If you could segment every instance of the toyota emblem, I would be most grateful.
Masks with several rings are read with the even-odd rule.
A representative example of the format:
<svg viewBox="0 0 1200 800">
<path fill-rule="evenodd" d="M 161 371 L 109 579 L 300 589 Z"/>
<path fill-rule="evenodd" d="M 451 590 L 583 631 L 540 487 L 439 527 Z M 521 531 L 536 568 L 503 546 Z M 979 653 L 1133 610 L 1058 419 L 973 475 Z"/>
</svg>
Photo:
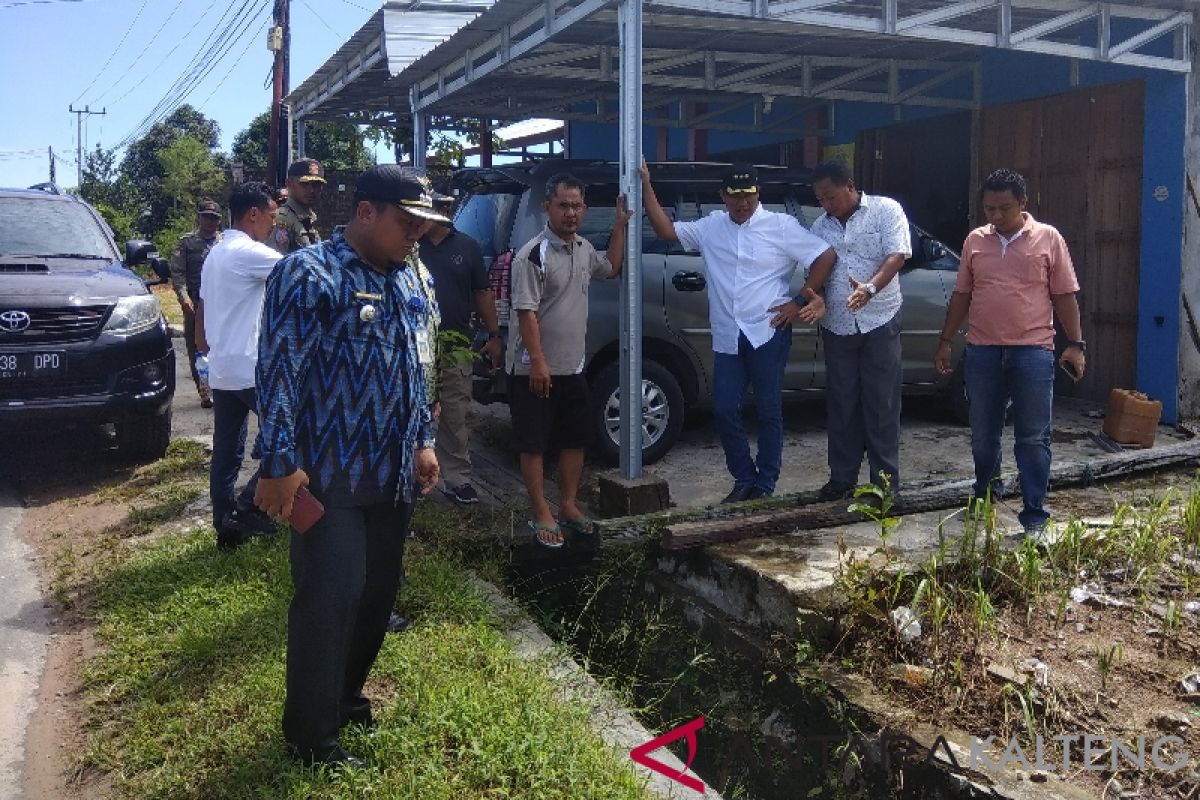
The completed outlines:
<svg viewBox="0 0 1200 800">
<path fill-rule="evenodd" d="M 29 327 L 31 323 L 31 317 L 27 312 L 18 310 L 7 310 L 0 313 L 0 331 L 14 333 L 22 331 Z"/>
</svg>

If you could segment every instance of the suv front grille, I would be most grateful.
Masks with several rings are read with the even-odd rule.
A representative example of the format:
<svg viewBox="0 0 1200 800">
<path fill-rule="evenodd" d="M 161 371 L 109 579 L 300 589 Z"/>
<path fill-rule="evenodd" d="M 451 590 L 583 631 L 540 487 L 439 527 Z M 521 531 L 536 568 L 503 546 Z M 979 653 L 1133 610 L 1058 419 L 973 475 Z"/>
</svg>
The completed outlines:
<svg viewBox="0 0 1200 800">
<path fill-rule="evenodd" d="M 0 263 L 0 273 L 15 274 L 37 273 L 42 274 L 49 272 L 48 265 L 36 263 Z"/>
<path fill-rule="evenodd" d="M 94 338 L 101 328 L 111 308 L 107 305 L 54 308 L 15 309 L 29 313 L 30 323 L 25 329 L 15 332 L 9 331 L 0 326 L 0 344 L 34 344 L 83 340 Z"/>
<path fill-rule="evenodd" d="M 0 401 L 21 400 L 21 401 L 87 395 L 101 395 L 107 391 L 107 381 L 103 378 L 83 378 L 81 379 L 53 379 L 47 380 L 21 379 L 0 383 Z"/>
</svg>

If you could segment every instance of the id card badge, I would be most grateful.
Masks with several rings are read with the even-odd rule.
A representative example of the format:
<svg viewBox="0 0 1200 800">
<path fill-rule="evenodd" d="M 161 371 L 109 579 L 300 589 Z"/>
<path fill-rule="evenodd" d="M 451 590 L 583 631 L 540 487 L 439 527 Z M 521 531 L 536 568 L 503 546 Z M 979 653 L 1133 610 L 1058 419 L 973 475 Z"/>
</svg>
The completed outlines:
<svg viewBox="0 0 1200 800">
<path fill-rule="evenodd" d="M 428 329 L 422 328 L 416 331 L 416 339 L 419 361 L 422 366 L 429 366 L 433 364 L 434 360 L 433 349 Z"/>
</svg>

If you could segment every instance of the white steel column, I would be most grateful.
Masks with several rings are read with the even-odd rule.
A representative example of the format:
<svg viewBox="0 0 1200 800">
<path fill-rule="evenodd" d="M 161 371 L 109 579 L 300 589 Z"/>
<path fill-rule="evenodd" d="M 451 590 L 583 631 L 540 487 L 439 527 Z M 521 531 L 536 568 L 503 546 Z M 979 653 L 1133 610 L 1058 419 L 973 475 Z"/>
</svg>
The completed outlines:
<svg viewBox="0 0 1200 800">
<path fill-rule="evenodd" d="M 426 168 L 426 119 L 424 111 L 420 107 L 418 101 L 419 96 L 418 89 L 415 85 L 410 90 L 410 106 L 412 121 L 413 144 L 412 153 L 412 164 L 415 168 L 422 169 Z"/>
<path fill-rule="evenodd" d="M 644 414 L 642 384 L 642 224 L 641 181 L 639 171 L 642 154 L 642 0 L 621 0 L 618 16 L 620 51 L 620 182 L 628 207 L 635 212 L 629 223 L 621 282 L 620 351 L 620 396 L 621 400 L 620 469 L 625 479 L 635 479 L 641 476 Z"/>
</svg>

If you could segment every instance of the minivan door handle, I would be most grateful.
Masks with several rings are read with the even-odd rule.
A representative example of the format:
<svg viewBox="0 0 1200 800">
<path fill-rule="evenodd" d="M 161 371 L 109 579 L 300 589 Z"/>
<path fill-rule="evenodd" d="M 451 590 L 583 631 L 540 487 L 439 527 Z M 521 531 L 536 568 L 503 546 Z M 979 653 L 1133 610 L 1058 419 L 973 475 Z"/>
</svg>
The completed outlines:
<svg viewBox="0 0 1200 800">
<path fill-rule="evenodd" d="M 706 281 L 703 275 L 697 272 L 687 271 L 680 271 L 675 273 L 672 279 L 672 284 L 678 291 L 695 292 L 703 291 L 706 287 Z"/>
</svg>

